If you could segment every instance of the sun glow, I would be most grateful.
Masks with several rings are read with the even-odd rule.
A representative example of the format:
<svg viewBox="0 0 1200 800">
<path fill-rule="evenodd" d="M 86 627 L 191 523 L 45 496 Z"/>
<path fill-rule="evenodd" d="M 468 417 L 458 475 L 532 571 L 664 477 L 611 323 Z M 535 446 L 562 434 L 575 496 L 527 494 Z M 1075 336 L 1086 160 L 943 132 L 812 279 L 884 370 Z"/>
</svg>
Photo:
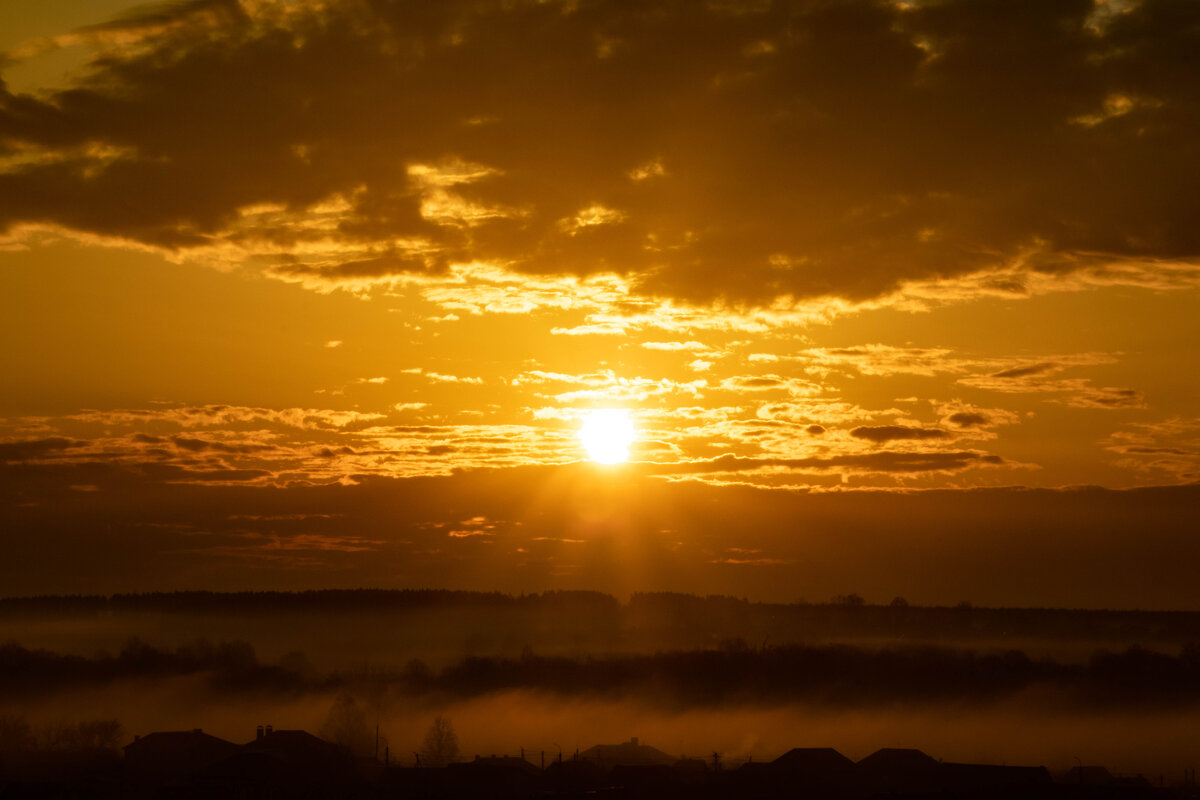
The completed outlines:
<svg viewBox="0 0 1200 800">
<path fill-rule="evenodd" d="M 611 464 L 628 461 L 629 448 L 635 437 L 635 431 L 627 411 L 619 409 L 603 409 L 589 412 L 585 418 L 579 436 L 591 460 L 600 463 Z"/>
</svg>

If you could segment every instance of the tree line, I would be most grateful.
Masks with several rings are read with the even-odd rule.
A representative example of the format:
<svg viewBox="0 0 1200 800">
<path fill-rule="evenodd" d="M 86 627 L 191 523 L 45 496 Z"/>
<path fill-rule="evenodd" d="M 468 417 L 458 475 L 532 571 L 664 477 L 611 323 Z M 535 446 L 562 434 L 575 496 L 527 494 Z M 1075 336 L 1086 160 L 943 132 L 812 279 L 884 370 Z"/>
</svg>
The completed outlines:
<svg viewBox="0 0 1200 800">
<path fill-rule="evenodd" d="M 292 694 L 366 691 L 426 699 L 429 704 L 505 691 L 530 690 L 561 695 L 640 699 L 653 704 L 686 707 L 792 702 L 842 707 L 875 707 L 887 704 L 991 703 L 1038 687 L 1067 706 L 1144 708 L 1200 703 L 1200 644 L 1185 644 L 1175 655 L 1134 646 L 1119 651 L 1098 650 L 1084 663 L 1066 663 L 1047 658 L 1032 658 L 1020 650 L 978 652 L 968 648 L 917 646 L 864 647 L 845 645 L 752 645 L 741 639 L 727 639 L 714 648 L 581 657 L 539 656 L 528 646 L 518 658 L 469 656 L 436 670 L 416 658 L 403 665 L 320 672 L 300 653 L 290 653 L 274 664 L 260 663 L 251 644 L 236 641 L 213 644 L 203 640 L 173 649 L 156 647 L 133 638 L 117 654 L 99 653 L 91 658 L 26 648 L 12 641 L 0 646 L 0 697 L 16 698 L 80 687 L 102 688 L 114 682 L 197 675 L 214 691 Z"/>
</svg>

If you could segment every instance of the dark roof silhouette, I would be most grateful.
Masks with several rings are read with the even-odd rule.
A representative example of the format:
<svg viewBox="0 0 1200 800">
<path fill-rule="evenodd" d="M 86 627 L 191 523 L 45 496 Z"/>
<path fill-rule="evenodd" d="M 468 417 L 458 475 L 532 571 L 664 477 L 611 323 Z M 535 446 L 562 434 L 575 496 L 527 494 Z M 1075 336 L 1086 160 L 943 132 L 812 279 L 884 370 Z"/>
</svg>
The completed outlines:
<svg viewBox="0 0 1200 800">
<path fill-rule="evenodd" d="M 259 753 L 273 756 L 281 760 L 305 780 L 322 783 L 349 779 L 355 774 L 352 755 L 348 751 L 302 730 L 272 730 L 241 747 L 243 753 Z"/>
<path fill-rule="evenodd" d="M 890 773 L 899 772 L 911 773 L 918 772 L 930 772 L 936 770 L 939 761 L 919 750 L 904 748 L 882 748 L 858 761 L 856 766 L 860 771 L 869 772 L 886 772 Z"/>
<path fill-rule="evenodd" d="M 816 773 L 833 773 L 846 772 L 854 768 L 854 762 L 833 748 L 793 748 L 773 761 L 773 765 L 791 770 Z"/>
<path fill-rule="evenodd" d="M 130 776 L 136 780 L 167 781 L 180 779 L 232 755 L 239 750 L 236 744 L 205 733 L 200 728 L 189 731 L 171 731 L 155 732 L 139 737 L 124 747 L 125 767 Z"/>
<path fill-rule="evenodd" d="M 224 750 L 230 753 L 236 751 L 237 745 L 233 743 L 205 733 L 200 728 L 187 731 L 170 731 L 156 732 L 136 737 L 133 742 L 123 747 L 126 757 L 132 755 L 136 757 L 186 753 L 207 749 Z"/>
<path fill-rule="evenodd" d="M 315 755 L 319 757 L 336 754 L 341 755 L 345 752 L 339 747 L 303 730 L 274 730 L 242 746 L 242 751 L 270 753 L 287 759 L 311 756 Z"/>
<path fill-rule="evenodd" d="M 864 783 L 866 788 L 875 792 L 924 793 L 936 791 L 940 788 L 941 777 L 938 761 L 919 750 L 898 748 L 883 748 L 860 760 L 854 767 L 857 778 Z"/>
<path fill-rule="evenodd" d="M 635 736 L 630 741 L 616 745 L 596 745 L 582 752 L 581 758 L 593 761 L 604 767 L 654 765 L 659 764 L 670 765 L 676 762 L 675 758 L 651 746 L 640 744 Z"/>
</svg>

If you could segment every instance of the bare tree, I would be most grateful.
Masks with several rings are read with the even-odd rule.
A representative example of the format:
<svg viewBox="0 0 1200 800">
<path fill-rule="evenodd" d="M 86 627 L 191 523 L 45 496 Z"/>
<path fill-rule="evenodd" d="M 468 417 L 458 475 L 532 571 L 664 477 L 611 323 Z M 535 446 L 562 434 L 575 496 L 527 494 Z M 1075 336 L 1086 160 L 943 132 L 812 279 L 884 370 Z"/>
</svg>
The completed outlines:
<svg viewBox="0 0 1200 800">
<path fill-rule="evenodd" d="M 432 767 L 443 767 L 452 762 L 457 758 L 459 751 L 458 740 L 452 724 L 448 718 L 438 715 L 426 733 L 424 738 L 422 750 L 420 754 L 425 766 Z"/>
<path fill-rule="evenodd" d="M 116 720 L 103 720 L 85 721 L 74 723 L 61 720 L 49 724 L 41 730 L 39 736 L 45 749 L 49 751 L 66 752 L 96 750 L 117 750 L 123 734 L 122 725 Z"/>
<path fill-rule="evenodd" d="M 344 693 L 336 699 L 319 731 L 321 738 L 345 748 L 358 756 L 370 756 L 374 751 L 374 733 L 367 717 L 367 712 L 349 693 Z"/>
</svg>

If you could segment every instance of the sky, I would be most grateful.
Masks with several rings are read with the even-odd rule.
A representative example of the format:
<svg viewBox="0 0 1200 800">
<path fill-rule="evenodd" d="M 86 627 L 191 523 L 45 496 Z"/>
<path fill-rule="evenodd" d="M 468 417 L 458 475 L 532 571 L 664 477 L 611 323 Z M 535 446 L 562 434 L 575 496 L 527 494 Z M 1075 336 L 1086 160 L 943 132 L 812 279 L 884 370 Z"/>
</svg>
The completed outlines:
<svg viewBox="0 0 1200 800">
<path fill-rule="evenodd" d="M 933 603 L 1200 608 L 1200 594 L 1185 567 L 1200 557 L 1200 218 L 1200 6 L 1189 0 L 979 0 L 707 2 L 194 0 L 134 6 L 115 0 L 4 1 L 0 72 L 0 594 L 350 586 L 722 592 L 759 599 L 825 601 L 836 593 Z M 624 411 L 636 434 L 626 461 L 595 463 L 578 434 L 596 409 Z"/>
</svg>

